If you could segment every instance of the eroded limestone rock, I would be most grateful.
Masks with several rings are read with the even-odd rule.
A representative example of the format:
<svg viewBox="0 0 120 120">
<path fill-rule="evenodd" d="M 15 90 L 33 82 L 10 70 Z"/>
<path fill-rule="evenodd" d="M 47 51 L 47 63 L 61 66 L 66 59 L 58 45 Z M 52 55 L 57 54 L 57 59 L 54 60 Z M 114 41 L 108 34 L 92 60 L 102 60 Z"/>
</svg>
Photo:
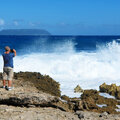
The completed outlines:
<svg viewBox="0 0 120 120">
<path fill-rule="evenodd" d="M 120 100 L 120 86 L 118 86 L 115 84 L 107 85 L 106 83 L 102 83 L 104 84 L 100 85 L 99 90 L 100 88 L 100 92 L 104 92 L 114 96 L 118 99 Z"/>
<path fill-rule="evenodd" d="M 74 92 L 77 93 L 82 93 L 83 91 L 83 89 L 78 85 L 74 88 Z"/>
</svg>

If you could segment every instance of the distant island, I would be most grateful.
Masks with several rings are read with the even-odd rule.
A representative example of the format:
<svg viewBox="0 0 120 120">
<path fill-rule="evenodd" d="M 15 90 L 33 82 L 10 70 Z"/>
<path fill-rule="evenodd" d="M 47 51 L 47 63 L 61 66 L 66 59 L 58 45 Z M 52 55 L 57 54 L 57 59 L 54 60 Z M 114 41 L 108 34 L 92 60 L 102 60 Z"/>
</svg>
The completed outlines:
<svg viewBox="0 0 120 120">
<path fill-rule="evenodd" d="M 51 35 L 48 31 L 41 29 L 5 29 L 0 31 L 0 35 Z"/>
</svg>

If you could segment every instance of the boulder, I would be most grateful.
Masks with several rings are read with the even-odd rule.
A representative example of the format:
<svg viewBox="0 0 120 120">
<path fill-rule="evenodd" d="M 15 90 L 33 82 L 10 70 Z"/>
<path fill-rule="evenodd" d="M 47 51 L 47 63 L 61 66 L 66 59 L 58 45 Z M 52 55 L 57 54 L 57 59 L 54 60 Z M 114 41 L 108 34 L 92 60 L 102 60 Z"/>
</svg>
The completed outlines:
<svg viewBox="0 0 120 120">
<path fill-rule="evenodd" d="M 82 120 L 99 120 L 99 116 L 98 118 L 99 114 L 97 113 L 85 111 L 76 111 L 76 115 L 77 114 L 79 119 Z"/>
<path fill-rule="evenodd" d="M 118 86 L 115 84 L 108 85 L 105 83 L 103 83 L 103 84 L 99 86 L 100 92 L 104 92 L 114 96 L 118 99 L 120 100 L 120 86 Z"/>
<path fill-rule="evenodd" d="M 83 91 L 83 89 L 78 85 L 74 88 L 74 92 L 77 93 L 82 93 Z"/>
<path fill-rule="evenodd" d="M 115 109 L 116 109 L 116 105 L 120 104 L 119 103 L 117 100 L 109 98 L 105 98 L 105 97 L 99 95 L 99 91 L 95 90 L 91 90 L 93 89 L 89 90 L 84 90 L 83 94 L 81 96 L 81 100 L 82 100 L 81 104 L 76 104 L 77 108 L 76 106 L 76 109 L 79 110 L 82 108 L 85 110 L 97 112 L 103 113 L 101 112 L 116 113 L 117 113 Z M 104 107 L 99 107 L 97 104 L 103 105 L 103 104 L 107 105 Z M 83 105 L 82 107 L 80 106 Z"/>
<path fill-rule="evenodd" d="M 61 99 L 66 101 L 70 101 L 70 98 L 68 96 L 64 95 L 63 95 L 62 94 Z"/>
<path fill-rule="evenodd" d="M 68 112 L 74 112 L 75 108 L 75 106 L 72 102 L 68 102 L 58 101 L 59 102 L 55 102 L 51 104 L 62 110 Z"/>
<path fill-rule="evenodd" d="M 7 98 L 5 97 L 6 98 L 2 97 L 0 99 L 0 103 L 3 104 L 7 104 L 17 106 L 26 106 L 30 105 L 41 106 L 49 106 L 49 104 L 53 103 L 51 102 L 56 102 L 60 99 L 58 97 L 52 96 L 48 94 L 44 93 L 17 93 L 19 94 L 11 95 L 11 96 Z"/>
<path fill-rule="evenodd" d="M 78 115 L 78 118 L 81 120 L 120 120 L 120 114 L 116 115 L 118 114 L 108 114 L 107 112 L 99 113 L 88 111 L 76 111 L 76 115 Z"/>
</svg>

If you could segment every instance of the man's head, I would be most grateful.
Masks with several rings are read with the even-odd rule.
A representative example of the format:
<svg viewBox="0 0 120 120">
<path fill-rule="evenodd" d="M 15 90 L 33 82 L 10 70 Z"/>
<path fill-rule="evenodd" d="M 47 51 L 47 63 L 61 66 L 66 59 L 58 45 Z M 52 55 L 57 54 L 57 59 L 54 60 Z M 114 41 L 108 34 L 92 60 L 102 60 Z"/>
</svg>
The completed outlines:
<svg viewBox="0 0 120 120">
<path fill-rule="evenodd" d="M 5 49 L 5 51 L 10 51 L 10 47 L 8 46 L 6 46 Z"/>
</svg>

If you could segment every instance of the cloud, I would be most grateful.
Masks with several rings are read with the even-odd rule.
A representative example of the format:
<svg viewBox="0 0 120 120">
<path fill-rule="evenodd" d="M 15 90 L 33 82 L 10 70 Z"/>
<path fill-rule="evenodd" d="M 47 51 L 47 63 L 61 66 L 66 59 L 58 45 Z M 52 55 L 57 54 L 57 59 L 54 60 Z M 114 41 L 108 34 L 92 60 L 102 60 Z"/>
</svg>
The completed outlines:
<svg viewBox="0 0 120 120">
<path fill-rule="evenodd" d="M 2 26 L 6 23 L 5 22 L 4 20 L 0 18 L 0 26 Z"/>
<path fill-rule="evenodd" d="M 16 26 L 16 27 L 24 24 L 26 22 L 22 19 L 15 19 L 12 21 L 12 25 Z"/>
<path fill-rule="evenodd" d="M 39 26 L 42 25 L 40 22 L 29 22 L 29 25 L 33 27 Z"/>
<path fill-rule="evenodd" d="M 16 26 L 20 25 L 19 24 L 19 22 L 17 21 L 13 21 L 13 24 Z"/>
<path fill-rule="evenodd" d="M 36 24 L 32 22 L 29 22 L 30 27 L 31 26 L 35 26 Z"/>
</svg>

